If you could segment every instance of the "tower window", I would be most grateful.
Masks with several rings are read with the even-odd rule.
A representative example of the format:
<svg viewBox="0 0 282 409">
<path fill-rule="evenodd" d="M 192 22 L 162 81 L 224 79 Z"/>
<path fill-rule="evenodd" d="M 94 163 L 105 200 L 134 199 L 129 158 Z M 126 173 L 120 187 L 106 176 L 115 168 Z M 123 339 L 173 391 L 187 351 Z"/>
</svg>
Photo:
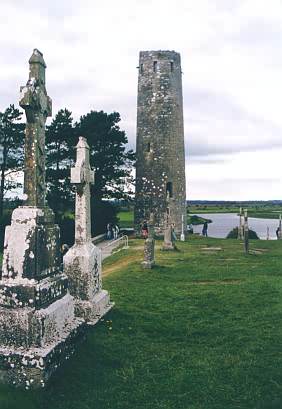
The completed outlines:
<svg viewBox="0 0 282 409">
<path fill-rule="evenodd" d="M 147 143 L 147 152 L 151 152 L 151 143 Z"/>
<path fill-rule="evenodd" d="M 170 62 L 170 67 L 172 73 L 174 70 L 174 65 L 173 61 Z"/>
<path fill-rule="evenodd" d="M 157 61 L 154 61 L 153 64 L 153 71 L 156 72 L 157 70 Z"/>
<path fill-rule="evenodd" d="M 173 196 L 172 182 L 167 182 L 166 185 L 166 194 L 167 198 L 172 198 Z"/>
<path fill-rule="evenodd" d="M 140 73 L 142 74 L 144 70 L 143 68 L 143 64 L 140 64 Z"/>
</svg>

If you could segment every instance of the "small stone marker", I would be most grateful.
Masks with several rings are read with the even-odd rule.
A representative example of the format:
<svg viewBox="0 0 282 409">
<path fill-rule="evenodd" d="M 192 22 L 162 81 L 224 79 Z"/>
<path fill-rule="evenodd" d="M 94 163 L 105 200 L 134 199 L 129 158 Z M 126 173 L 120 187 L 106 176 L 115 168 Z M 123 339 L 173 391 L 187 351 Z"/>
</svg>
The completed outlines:
<svg viewBox="0 0 282 409">
<path fill-rule="evenodd" d="M 148 236 L 144 243 L 144 260 L 141 264 L 144 269 L 151 269 L 155 264 L 155 259 L 154 255 L 155 251 L 155 243 L 154 236 L 155 232 L 154 227 L 154 216 L 152 212 L 148 223 Z"/>
<path fill-rule="evenodd" d="M 6 227 L 4 247 L 2 276 L 0 283 L 0 376 L 1 382 L 29 388 L 43 387 L 48 379 L 62 361 L 72 352 L 74 340 L 81 330 L 83 321 L 75 318 L 74 311 L 74 301 L 68 292 L 68 279 L 61 271 L 60 234 L 59 226 L 55 225 L 53 211 L 46 205 L 45 166 L 45 126 L 46 118 L 51 115 L 51 100 L 47 95 L 45 87 L 45 64 L 42 53 L 35 48 L 29 62 L 30 70 L 27 85 L 21 88 L 20 106 L 26 111 L 25 146 L 24 189 L 26 201 L 24 206 L 19 207 L 13 211 L 11 225 Z"/>
<path fill-rule="evenodd" d="M 248 253 L 249 251 L 249 232 L 248 221 L 247 208 L 244 212 L 244 247 L 245 253 Z"/>
<path fill-rule="evenodd" d="M 185 241 L 184 226 L 184 216 L 182 213 L 182 228 L 180 238 L 181 241 Z"/>
<path fill-rule="evenodd" d="M 164 232 L 164 240 L 163 244 L 162 249 L 166 251 L 173 250 L 175 249 L 175 246 L 172 239 L 172 226 L 170 212 L 169 208 L 168 207 L 167 212 L 165 215 Z"/>
<path fill-rule="evenodd" d="M 243 214 L 242 209 L 240 206 L 239 216 L 239 220 L 238 235 L 238 239 L 241 240 L 244 238 L 244 226 L 242 221 L 243 217 Z"/>
<path fill-rule="evenodd" d="M 76 185 L 75 233 L 75 243 L 64 257 L 64 271 L 67 275 L 69 279 L 69 289 L 71 294 L 75 299 L 75 312 L 77 316 L 84 318 L 89 325 L 93 325 L 115 305 L 110 302 L 110 298 L 108 292 L 102 289 L 102 279 L 101 250 L 92 243 L 91 236 L 90 184 L 94 183 L 94 172 L 91 170 L 89 162 L 89 147 L 85 138 L 79 136 L 79 141 L 76 147 L 77 151 L 77 157 L 75 167 L 71 169 L 71 182 Z"/>
</svg>

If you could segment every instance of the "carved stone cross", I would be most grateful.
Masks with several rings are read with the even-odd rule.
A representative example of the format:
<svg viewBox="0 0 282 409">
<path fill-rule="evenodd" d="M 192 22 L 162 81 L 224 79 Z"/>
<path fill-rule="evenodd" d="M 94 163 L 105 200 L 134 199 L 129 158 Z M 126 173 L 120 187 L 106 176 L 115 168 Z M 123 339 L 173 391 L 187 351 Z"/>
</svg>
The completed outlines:
<svg viewBox="0 0 282 409">
<path fill-rule="evenodd" d="M 154 246 L 155 248 L 154 231 L 154 215 L 151 211 L 150 216 L 150 218 L 148 224 L 148 238 L 145 240 L 144 245 L 144 260 L 141 264 L 143 268 L 147 269 L 151 269 L 155 264 L 155 256 L 154 258 L 155 251 Z"/>
<path fill-rule="evenodd" d="M 52 101 L 47 95 L 45 84 L 45 73 L 46 65 L 43 58 L 43 54 L 35 48 L 29 62 L 29 79 L 26 86 L 21 87 L 20 105 L 25 111 L 26 117 L 25 144 L 25 160 L 24 183 L 24 192 L 27 197 L 26 202 L 26 206 L 45 207 L 46 188 L 45 181 L 45 125 L 47 117 L 51 115 L 52 105 Z"/>
<path fill-rule="evenodd" d="M 89 160 L 89 147 L 85 137 L 79 137 L 79 141 L 76 147 L 77 155 L 75 167 L 71 169 L 71 182 L 77 186 L 76 193 L 75 225 L 75 244 L 83 244 L 91 240 L 91 223 L 90 200 L 90 184 L 94 184 L 94 171 L 91 170 Z"/>
</svg>

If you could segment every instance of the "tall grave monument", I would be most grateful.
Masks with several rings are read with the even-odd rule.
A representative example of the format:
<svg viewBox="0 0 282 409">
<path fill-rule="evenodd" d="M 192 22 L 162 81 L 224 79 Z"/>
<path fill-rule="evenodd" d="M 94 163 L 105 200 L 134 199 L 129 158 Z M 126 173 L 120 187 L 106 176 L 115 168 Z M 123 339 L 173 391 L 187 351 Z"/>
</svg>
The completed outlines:
<svg viewBox="0 0 282 409">
<path fill-rule="evenodd" d="M 101 250 L 92 244 L 91 235 L 90 191 L 90 184 L 94 183 L 94 172 L 91 170 L 89 160 L 89 147 L 84 137 L 80 137 L 76 147 L 77 153 L 77 157 L 75 167 L 71 169 L 71 181 L 76 187 L 75 231 L 75 245 L 64 255 L 64 271 L 69 278 L 69 286 L 71 295 L 75 297 L 75 311 L 76 315 L 83 318 L 88 325 L 93 325 L 113 307 L 108 292 L 102 289 L 102 281 Z"/>
<path fill-rule="evenodd" d="M 155 263 L 155 240 L 154 221 L 154 217 L 152 212 L 148 223 L 148 236 L 144 243 L 144 259 L 141 265 L 144 269 L 151 269 L 154 267 Z"/>
<path fill-rule="evenodd" d="M 51 115 L 51 100 L 47 95 L 45 84 L 45 72 L 46 66 L 41 52 L 35 49 L 29 61 L 29 79 L 26 86 L 21 88 L 20 105 L 26 112 L 25 150 L 24 191 L 26 198 L 24 205 L 13 210 L 11 226 L 6 227 L 5 237 L 2 274 L 0 282 L 0 381 L 26 387 L 26 388 L 44 386 L 46 381 L 59 365 L 62 358 L 67 356 L 72 350 L 73 341 L 82 326 L 83 320 L 74 317 L 74 299 L 68 292 L 68 278 L 61 272 L 60 237 L 59 227 L 54 224 L 54 214 L 46 204 L 45 167 L 45 126 L 46 118 Z"/>
<path fill-rule="evenodd" d="M 151 212 L 155 215 L 156 227 L 163 224 L 163 217 L 169 201 L 171 220 L 175 225 L 175 231 L 180 234 L 182 230 L 182 215 L 185 221 L 184 231 L 186 231 L 186 212 L 185 161 L 183 117 L 182 79 L 180 54 L 174 51 L 140 51 L 139 66 L 137 112 L 137 141 L 136 146 L 137 152 L 136 173 L 135 224 L 136 230 L 144 219 L 148 219 Z"/>
</svg>

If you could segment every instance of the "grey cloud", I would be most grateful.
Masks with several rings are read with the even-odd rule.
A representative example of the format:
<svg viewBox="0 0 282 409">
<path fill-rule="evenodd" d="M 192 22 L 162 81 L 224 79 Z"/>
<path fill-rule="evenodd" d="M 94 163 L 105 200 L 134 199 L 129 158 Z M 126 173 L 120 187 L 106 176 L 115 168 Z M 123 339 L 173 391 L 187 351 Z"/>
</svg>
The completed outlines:
<svg viewBox="0 0 282 409">
<path fill-rule="evenodd" d="M 234 102 L 227 95 L 223 95 L 204 90 L 194 89 L 192 88 L 185 90 L 185 105 L 186 119 L 185 124 L 186 146 L 186 155 L 201 156 L 223 153 L 244 152 L 265 149 L 271 149 L 282 146 L 282 127 L 266 119 L 257 116 L 248 112 Z"/>
<path fill-rule="evenodd" d="M 255 179 L 247 178 L 242 179 L 238 178 L 223 178 L 214 180 L 208 184 L 206 179 L 198 179 L 196 180 L 190 179 L 187 186 L 188 196 L 190 200 L 204 199 L 215 200 L 277 200 L 281 198 L 279 195 L 281 180 L 277 178 L 264 179 L 260 178 Z"/>
<path fill-rule="evenodd" d="M 52 16 L 52 19 L 61 19 L 65 17 L 74 13 L 78 4 L 73 0 L 50 0 L 46 1 L 34 0 L 24 0 L 26 1 L 18 0 L 13 0 L 13 5 L 18 13 L 22 10 L 30 10 L 32 14 L 38 14 L 46 16 Z M 8 4 L 11 2 L 6 0 L 3 1 Z"/>
<path fill-rule="evenodd" d="M 260 47 L 265 46 L 273 48 L 281 45 L 282 35 L 282 29 L 281 25 L 274 25 L 272 21 L 267 21 L 261 18 L 261 19 L 256 18 L 256 19 L 250 21 L 241 27 L 239 31 L 231 36 L 226 38 L 238 42 L 243 45 L 249 45 L 256 46 Z M 279 48 L 276 50 L 279 51 Z"/>
<path fill-rule="evenodd" d="M 189 164 L 193 164 L 195 163 L 197 164 L 210 165 L 222 163 L 228 163 L 228 158 L 223 156 L 219 157 L 215 156 L 216 157 L 212 157 L 194 156 L 192 155 L 188 157 L 188 162 Z"/>
</svg>

